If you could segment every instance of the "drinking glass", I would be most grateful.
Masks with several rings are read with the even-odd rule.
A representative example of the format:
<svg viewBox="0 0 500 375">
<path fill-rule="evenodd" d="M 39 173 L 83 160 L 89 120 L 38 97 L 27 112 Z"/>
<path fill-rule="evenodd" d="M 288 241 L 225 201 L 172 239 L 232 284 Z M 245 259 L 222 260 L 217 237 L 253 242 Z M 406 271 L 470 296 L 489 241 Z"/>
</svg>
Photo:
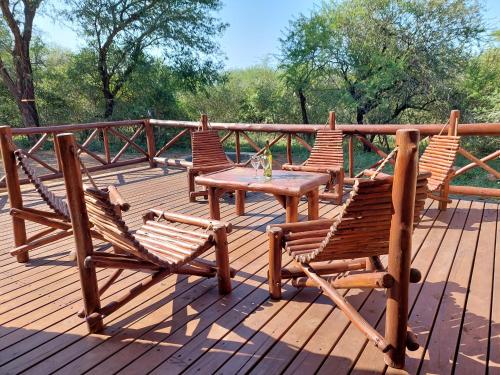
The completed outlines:
<svg viewBox="0 0 500 375">
<path fill-rule="evenodd" d="M 255 170 L 255 178 L 257 178 L 258 169 L 259 169 L 261 162 L 261 158 L 257 155 L 253 155 L 250 160 L 252 166 Z"/>
</svg>

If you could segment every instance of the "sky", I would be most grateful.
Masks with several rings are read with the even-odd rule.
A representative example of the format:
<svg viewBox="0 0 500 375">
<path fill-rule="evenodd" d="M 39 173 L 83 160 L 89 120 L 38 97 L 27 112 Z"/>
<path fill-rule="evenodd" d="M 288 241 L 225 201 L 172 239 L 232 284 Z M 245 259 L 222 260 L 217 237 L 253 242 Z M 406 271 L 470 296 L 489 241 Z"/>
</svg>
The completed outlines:
<svg viewBox="0 0 500 375">
<path fill-rule="evenodd" d="M 302 13 L 307 15 L 319 1 L 309 0 L 224 0 L 224 6 L 219 15 L 222 21 L 230 23 L 220 41 L 221 50 L 226 54 L 225 64 L 227 69 L 243 68 L 251 66 L 267 61 L 272 64 L 272 58 L 279 50 L 279 39 L 286 30 L 290 20 Z M 49 44 L 55 45 L 75 51 L 83 46 L 83 42 L 74 31 L 67 26 L 56 21 L 48 15 L 43 15 L 35 19 L 35 28 Z M 485 17 L 489 26 L 500 30 L 500 0 L 483 0 Z"/>
</svg>

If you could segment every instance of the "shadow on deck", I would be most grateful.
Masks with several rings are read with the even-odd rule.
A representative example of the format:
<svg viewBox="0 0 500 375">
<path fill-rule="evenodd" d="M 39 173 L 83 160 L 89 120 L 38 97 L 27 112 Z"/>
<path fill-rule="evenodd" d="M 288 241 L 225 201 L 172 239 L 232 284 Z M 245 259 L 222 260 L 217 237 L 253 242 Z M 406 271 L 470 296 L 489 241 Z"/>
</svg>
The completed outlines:
<svg viewBox="0 0 500 375">
<path fill-rule="evenodd" d="M 226 197 L 221 206 L 221 218 L 233 222 L 235 229 L 229 236 L 231 266 L 239 271 L 233 282 L 233 294 L 222 297 L 217 294 L 216 280 L 175 275 L 166 279 L 106 319 L 107 329 L 100 335 L 88 335 L 85 324 L 76 315 L 81 297 L 77 272 L 66 256 L 73 245 L 72 238 L 32 251 L 30 263 L 20 265 L 8 254 L 12 241 L 6 198 L 0 195 L 1 238 L 0 373 L 92 373 L 96 374 L 123 373 L 264 373 L 268 374 L 281 373 L 402 373 L 386 368 L 381 355 L 329 300 L 313 289 L 298 290 L 285 283 L 282 301 L 270 301 L 267 290 L 267 239 L 264 231 L 270 222 L 284 222 L 284 211 L 271 196 L 250 193 L 248 197 L 245 216 L 236 216 L 232 199 Z M 425 215 L 415 232 L 413 267 L 421 269 L 424 279 L 410 288 L 410 324 L 418 335 L 421 348 L 407 356 L 407 373 L 495 373 L 500 372 L 500 232 L 497 204 L 478 201 L 454 200 L 447 212 L 439 212 L 435 203 L 428 201 Z M 124 218 L 133 229 L 140 225 L 142 211 L 154 207 L 203 216 L 208 214 L 207 202 L 188 203 L 185 172 L 141 167 L 99 177 L 99 183 L 121 185 L 120 191 L 133 207 Z M 381 291 L 352 290 L 345 291 L 345 297 L 382 333 L 384 328 L 384 299 Z M 128 271 L 107 291 L 105 300 L 145 278 L 145 273 Z M 339 210 L 338 206 L 322 203 L 319 212 L 324 217 L 334 217 Z M 35 194 L 27 190 L 24 201 L 33 207 L 40 204 Z M 110 272 L 100 269 L 97 276 L 102 281 Z M 299 208 L 304 215 L 307 205 L 303 202 Z M 56 184 L 53 188 L 62 192 L 62 185 Z"/>
</svg>

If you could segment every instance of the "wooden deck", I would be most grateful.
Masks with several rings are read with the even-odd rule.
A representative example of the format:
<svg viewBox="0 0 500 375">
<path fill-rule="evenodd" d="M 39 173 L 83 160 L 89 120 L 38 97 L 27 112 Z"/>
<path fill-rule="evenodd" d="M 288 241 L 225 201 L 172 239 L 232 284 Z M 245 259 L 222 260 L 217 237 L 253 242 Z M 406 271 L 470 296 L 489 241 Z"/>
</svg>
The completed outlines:
<svg viewBox="0 0 500 375">
<path fill-rule="evenodd" d="M 273 197 L 250 192 L 245 216 L 235 217 L 234 203 L 226 200 L 221 205 L 221 218 L 233 222 L 235 229 L 229 236 L 231 265 L 239 271 L 233 282 L 233 293 L 225 298 L 218 295 L 215 280 L 174 275 L 148 291 L 105 320 L 107 327 L 103 334 L 89 336 L 81 319 L 76 316 L 81 296 L 76 268 L 67 259 L 67 253 L 73 246 L 72 238 L 33 251 L 29 264 L 19 264 L 8 254 L 12 241 L 7 199 L 0 194 L 1 251 L 0 314 L 0 373 L 65 374 L 89 373 L 98 374 L 124 373 L 131 374 L 155 373 L 159 374 L 260 373 L 322 373 L 337 374 L 396 373 L 385 367 L 382 356 L 329 300 L 313 289 L 297 290 L 286 283 L 283 301 L 275 302 L 268 298 L 266 278 L 267 261 L 265 228 L 270 222 L 284 222 L 284 212 Z M 500 374 L 500 233 L 498 204 L 455 199 L 446 212 L 438 212 L 436 203 L 428 202 L 425 214 L 415 233 L 413 266 L 421 270 L 425 280 L 410 287 L 410 324 L 418 335 L 421 349 L 407 354 L 408 373 L 434 373 Z M 142 211 L 153 206 L 206 217 L 208 210 L 207 202 L 188 203 L 185 172 L 141 167 L 98 178 L 100 184 L 112 183 L 122 185 L 120 191 L 133 206 L 125 217 L 132 228 L 140 225 Z M 348 290 L 345 295 L 382 332 L 384 327 L 384 299 L 381 291 Z M 106 294 L 116 294 L 144 278 L 145 273 L 127 272 Z M 320 215 L 333 218 L 340 210 L 336 205 L 320 204 Z M 41 205 L 35 194 L 27 191 L 24 199 L 31 206 Z M 303 218 L 308 205 L 303 201 L 299 208 Z M 100 269 L 97 277 L 102 280 L 109 272 Z"/>
</svg>

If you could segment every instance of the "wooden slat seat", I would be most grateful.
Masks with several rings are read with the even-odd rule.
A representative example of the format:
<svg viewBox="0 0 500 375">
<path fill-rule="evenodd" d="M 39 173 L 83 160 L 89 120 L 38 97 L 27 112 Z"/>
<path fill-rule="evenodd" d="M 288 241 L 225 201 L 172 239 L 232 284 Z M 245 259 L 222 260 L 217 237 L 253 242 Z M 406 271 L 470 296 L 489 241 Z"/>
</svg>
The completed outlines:
<svg viewBox="0 0 500 375">
<path fill-rule="evenodd" d="M 281 169 L 288 170 L 322 173 L 327 173 L 331 175 L 332 180 L 327 185 L 324 193 L 319 194 L 321 198 L 331 199 L 335 199 L 339 205 L 342 201 L 344 173 L 344 162 L 342 142 L 343 142 L 343 132 L 339 130 L 334 130 L 329 128 L 317 130 L 315 143 L 307 160 L 302 165 L 284 164 Z M 334 179 L 336 182 L 334 185 Z"/>
<path fill-rule="evenodd" d="M 460 146 L 460 136 L 444 135 L 437 135 L 432 137 L 420 159 L 419 166 L 420 169 L 430 172 L 431 176 L 428 181 L 428 187 L 430 192 L 436 192 L 443 188 L 448 181 L 453 170 L 453 165 L 455 161 L 458 150 Z"/>
<path fill-rule="evenodd" d="M 229 278 L 235 276 L 229 267 L 226 233 L 231 230 L 231 226 L 224 223 L 150 209 L 144 216 L 144 224 L 135 233 L 131 232 L 111 201 L 109 189 L 97 189 L 93 186 L 83 185 L 83 197 L 89 221 L 93 229 L 106 241 L 113 245 L 114 253 L 93 252 L 85 257 L 83 267 L 95 273 L 95 267 L 114 268 L 119 269 L 99 289 L 99 296 L 115 281 L 123 269 L 142 269 L 156 272 L 149 283 L 140 285 L 116 302 L 112 302 L 98 311 L 86 314 L 90 332 L 101 330 L 103 317 L 114 311 L 126 302 L 162 279 L 173 273 L 185 274 L 210 277 L 219 276 L 219 289 L 222 294 L 230 292 L 231 286 Z M 200 255 L 215 246 L 217 263 L 201 262 L 196 260 Z M 206 231 L 189 230 L 159 221 L 160 219 L 203 227 Z"/>
<path fill-rule="evenodd" d="M 68 207 L 64 199 L 56 195 L 52 192 L 49 189 L 42 181 L 39 177 L 29 161 L 29 156 L 21 149 L 13 151 L 16 157 L 19 165 L 27 177 L 30 182 L 34 185 L 35 189 L 43 200 L 55 213 L 60 215 L 65 221 L 69 221 L 70 217 Z"/>
</svg>

